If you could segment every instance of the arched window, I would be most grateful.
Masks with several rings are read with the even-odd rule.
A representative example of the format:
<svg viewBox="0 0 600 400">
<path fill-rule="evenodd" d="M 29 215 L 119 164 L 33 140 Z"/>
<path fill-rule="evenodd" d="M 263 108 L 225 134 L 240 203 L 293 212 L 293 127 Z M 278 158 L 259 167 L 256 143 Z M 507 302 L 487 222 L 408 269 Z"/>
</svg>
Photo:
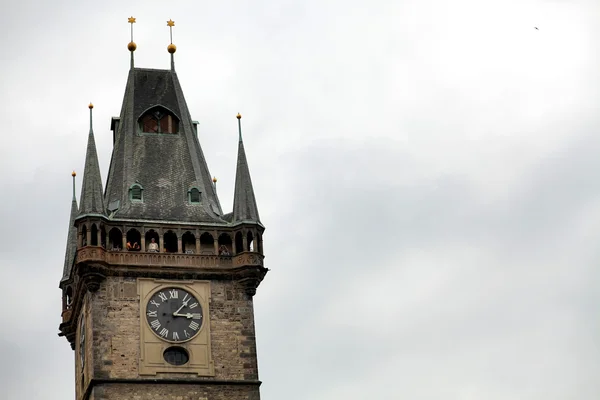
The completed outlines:
<svg viewBox="0 0 600 400">
<path fill-rule="evenodd" d="M 128 251 L 140 251 L 141 247 L 140 242 L 141 244 L 141 235 L 140 233 L 137 229 L 133 228 L 127 232 L 126 237 L 127 242 L 126 245 Z"/>
<path fill-rule="evenodd" d="M 178 251 L 178 240 L 177 236 L 173 231 L 169 230 L 163 235 L 163 239 L 164 247 L 165 252 L 173 253 L 177 253 Z"/>
<path fill-rule="evenodd" d="M 178 133 L 179 120 L 173 113 L 162 107 L 154 107 L 143 114 L 138 120 L 139 128 L 143 133 L 170 134 L 174 134 Z"/>
<path fill-rule="evenodd" d="M 90 245 L 95 246 L 99 245 L 98 244 L 98 230 L 96 224 L 92 224 L 91 231 L 91 241 Z"/>
<path fill-rule="evenodd" d="M 182 237 L 182 251 L 187 254 L 191 254 L 195 253 L 196 245 L 196 240 L 194 234 L 188 231 L 189 232 L 184 233 Z"/>
<path fill-rule="evenodd" d="M 213 255 L 214 253 L 214 241 L 213 237 L 210 233 L 206 232 L 204 232 L 200 237 L 200 242 L 201 254 L 208 255 Z"/>
<path fill-rule="evenodd" d="M 142 202 L 143 200 L 143 188 L 141 185 L 137 184 L 133 184 L 129 189 L 130 199 L 135 202 Z"/>
<path fill-rule="evenodd" d="M 190 203 L 200 203 L 201 195 L 200 191 L 196 188 L 193 188 L 188 191 L 188 199 Z"/>
<path fill-rule="evenodd" d="M 122 234 L 120 230 L 118 228 L 114 227 L 109 232 L 109 249 L 112 251 L 120 251 L 123 243 L 122 238 Z"/>
</svg>

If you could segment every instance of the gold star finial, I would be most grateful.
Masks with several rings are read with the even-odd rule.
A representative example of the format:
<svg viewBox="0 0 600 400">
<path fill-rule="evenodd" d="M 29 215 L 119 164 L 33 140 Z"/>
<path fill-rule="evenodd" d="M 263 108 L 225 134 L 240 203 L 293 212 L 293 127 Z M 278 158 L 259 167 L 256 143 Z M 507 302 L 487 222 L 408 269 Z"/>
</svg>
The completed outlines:
<svg viewBox="0 0 600 400">
<path fill-rule="evenodd" d="M 128 23 L 132 23 L 130 24 L 136 23 L 136 18 L 135 18 L 131 16 L 131 17 L 128 18 Z"/>
<path fill-rule="evenodd" d="M 171 20 L 167 21 L 167 26 L 171 27 L 175 26 L 175 22 L 170 19 Z"/>
</svg>

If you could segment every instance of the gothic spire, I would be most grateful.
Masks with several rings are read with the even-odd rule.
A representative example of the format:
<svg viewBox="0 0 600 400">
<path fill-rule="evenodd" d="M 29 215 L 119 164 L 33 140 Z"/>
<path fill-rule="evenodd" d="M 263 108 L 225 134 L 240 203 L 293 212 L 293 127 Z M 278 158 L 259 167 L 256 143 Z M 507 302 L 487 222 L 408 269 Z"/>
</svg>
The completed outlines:
<svg viewBox="0 0 600 400">
<path fill-rule="evenodd" d="M 75 256 L 76 249 L 77 245 L 77 229 L 74 224 L 78 212 L 78 208 L 76 199 L 75 194 L 75 178 L 76 174 L 74 170 L 72 173 L 73 183 L 73 194 L 71 208 L 67 241 L 64 266 L 63 271 L 63 275 L 61 279 L 61 283 L 62 282 L 69 279 Z"/>
<path fill-rule="evenodd" d="M 259 222 L 260 220 L 252 184 L 241 133 L 241 115 L 238 113 L 237 117 L 238 121 L 239 138 L 238 149 L 238 154 L 235 185 L 233 211 L 233 222 L 240 221 L 252 221 Z"/>
<path fill-rule="evenodd" d="M 90 127 L 88 139 L 86 156 L 84 173 L 83 177 L 78 217 L 91 214 L 106 216 L 103 198 L 102 182 L 100 172 L 94 137 L 92 125 L 92 112 L 93 106 L 90 102 L 89 106 L 90 112 Z"/>
</svg>

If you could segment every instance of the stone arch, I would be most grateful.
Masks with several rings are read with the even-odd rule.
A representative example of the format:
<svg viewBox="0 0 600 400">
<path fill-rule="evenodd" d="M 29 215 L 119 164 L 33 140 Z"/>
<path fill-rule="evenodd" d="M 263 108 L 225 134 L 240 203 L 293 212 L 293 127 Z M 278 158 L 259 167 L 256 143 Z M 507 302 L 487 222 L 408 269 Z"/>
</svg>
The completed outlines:
<svg viewBox="0 0 600 400">
<path fill-rule="evenodd" d="M 87 240 L 87 226 L 84 224 L 82 224 L 81 235 L 82 233 L 82 247 L 84 247 L 88 245 Z"/>
<path fill-rule="evenodd" d="M 72 305 L 73 297 L 73 290 L 71 286 L 70 285 L 66 287 L 65 292 L 65 304 L 64 308 L 66 309 L 70 309 Z"/>
<path fill-rule="evenodd" d="M 263 249 L 262 236 L 259 232 L 258 234 L 257 232 L 255 241 L 256 243 L 256 251 L 261 254 L 263 254 Z"/>
<path fill-rule="evenodd" d="M 109 249 L 112 251 L 120 251 L 123 243 L 123 238 L 122 233 L 120 229 L 116 227 L 113 227 L 109 232 Z"/>
<path fill-rule="evenodd" d="M 93 223 L 91 227 L 91 234 L 90 245 L 94 246 L 98 246 L 98 229 L 95 223 Z"/>
<path fill-rule="evenodd" d="M 139 251 L 141 248 L 141 236 L 140 232 L 136 229 L 132 228 L 127 231 L 126 237 L 127 243 L 127 250 L 132 251 Z"/>
<path fill-rule="evenodd" d="M 152 242 L 153 238 L 155 243 L 159 244 L 160 240 L 159 239 L 159 234 L 153 229 L 149 229 L 145 234 L 145 247 L 146 251 L 150 251 L 149 247 Z M 152 250 L 152 252 L 156 252 L 160 250 Z"/>
<path fill-rule="evenodd" d="M 214 254 L 214 239 L 212 235 L 208 232 L 204 232 L 200 237 L 200 252 L 201 254 L 212 255 Z"/>
<path fill-rule="evenodd" d="M 178 251 L 178 239 L 176 233 L 171 230 L 168 230 L 163 236 L 163 243 L 165 252 L 173 253 L 177 253 Z"/>
<path fill-rule="evenodd" d="M 182 249 L 183 253 L 191 254 L 196 252 L 196 239 L 194 234 L 189 231 L 186 231 L 182 236 Z"/>
<path fill-rule="evenodd" d="M 254 236 L 252 231 L 250 230 L 249 230 L 246 235 L 247 242 L 246 243 L 246 250 L 249 251 L 256 251 L 254 243 Z"/>
<path fill-rule="evenodd" d="M 219 255 L 228 256 L 232 254 L 233 250 L 232 245 L 232 241 L 231 236 L 227 233 L 221 233 L 218 238 L 219 254 Z"/>
<path fill-rule="evenodd" d="M 244 248 L 243 245 L 243 236 L 242 232 L 237 232 L 235 235 L 235 246 L 236 254 L 238 254 L 246 250 Z"/>
</svg>

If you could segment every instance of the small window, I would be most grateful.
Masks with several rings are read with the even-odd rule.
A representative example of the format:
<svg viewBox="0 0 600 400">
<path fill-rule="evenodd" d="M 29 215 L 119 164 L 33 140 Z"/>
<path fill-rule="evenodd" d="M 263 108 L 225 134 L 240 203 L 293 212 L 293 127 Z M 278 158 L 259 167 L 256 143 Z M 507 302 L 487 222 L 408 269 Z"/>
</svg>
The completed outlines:
<svg viewBox="0 0 600 400">
<path fill-rule="evenodd" d="M 192 203 L 200 203 L 200 199 L 201 195 L 198 189 L 196 188 L 192 188 L 189 192 L 189 201 Z"/>
<path fill-rule="evenodd" d="M 155 107 L 144 114 L 139 120 L 139 127 L 143 133 L 169 134 L 174 134 L 178 133 L 178 119 L 169 111 L 161 107 Z"/>
<path fill-rule="evenodd" d="M 130 199 L 133 201 L 143 201 L 143 189 L 140 185 L 136 184 L 135 184 L 131 186 L 130 191 Z"/>
</svg>

